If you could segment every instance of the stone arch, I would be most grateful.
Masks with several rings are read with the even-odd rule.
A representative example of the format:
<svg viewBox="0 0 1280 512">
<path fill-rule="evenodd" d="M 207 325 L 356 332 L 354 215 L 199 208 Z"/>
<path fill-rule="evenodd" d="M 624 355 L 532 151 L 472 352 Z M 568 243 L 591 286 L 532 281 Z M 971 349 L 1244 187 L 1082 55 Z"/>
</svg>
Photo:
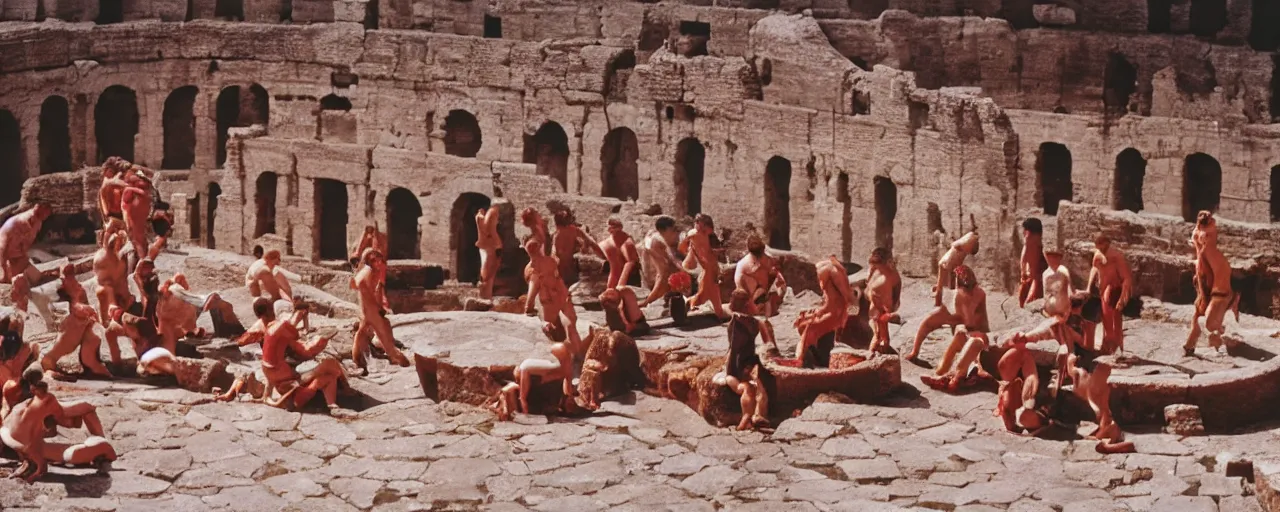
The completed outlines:
<svg viewBox="0 0 1280 512">
<path fill-rule="evenodd" d="M 765 204 L 763 225 L 769 246 L 776 249 L 791 250 L 790 232 L 791 228 L 790 216 L 789 191 L 792 174 L 792 164 L 788 159 L 778 156 L 773 156 L 768 162 L 766 166 L 764 185 Z"/>
<path fill-rule="evenodd" d="M 41 105 L 40 124 L 38 136 L 39 156 L 40 174 L 71 171 L 73 166 L 71 151 L 70 120 L 69 103 L 64 97 L 55 95 L 47 98 Z"/>
<path fill-rule="evenodd" d="M 523 162 L 536 165 L 536 174 L 550 176 L 560 183 L 563 190 L 567 191 L 568 165 L 570 154 L 570 149 L 567 135 L 561 125 L 553 121 L 547 121 L 532 136 L 524 135 Z"/>
<path fill-rule="evenodd" d="M 476 117 L 468 111 L 462 110 L 451 110 L 445 120 L 445 128 L 444 144 L 446 154 L 462 157 L 475 158 L 482 146 L 482 133 Z"/>
<path fill-rule="evenodd" d="M 1144 209 L 1143 192 L 1147 161 L 1137 149 L 1127 148 L 1119 153 L 1116 158 L 1115 171 L 1113 182 L 1113 210 L 1127 210 L 1138 213 Z"/>
<path fill-rule="evenodd" d="M 349 220 L 348 211 L 349 204 L 346 184 L 336 180 L 326 179 L 315 179 L 314 210 L 315 225 L 313 229 L 313 238 L 316 242 L 316 250 L 320 260 L 347 260 L 347 225 Z"/>
<path fill-rule="evenodd" d="M 256 216 L 254 234 L 254 239 L 269 233 L 277 233 L 276 225 L 277 213 L 276 209 L 279 177 L 275 172 L 264 172 L 256 179 L 254 196 Z"/>
<path fill-rule="evenodd" d="M 419 220 L 423 212 L 418 198 L 408 189 L 396 187 L 388 194 L 386 200 L 388 243 L 388 259 L 420 259 L 421 255 L 420 247 Z"/>
<path fill-rule="evenodd" d="M 1065 200 L 1069 201 L 1073 200 L 1072 166 L 1072 156 L 1066 145 L 1050 142 L 1046 142 L 1041 144 L 1037 153 L 1036 171 L 1037 179 L 1037 191 L 1041 201 L 1041 206 L 1047 215 L 1056 215 L 1060 201 Z"/>
<path fill-rule="evenodd" d="M 1227 25 L 1227 13 L 1226 0 L 1191 0 L 1190 13 L 1190 32 L 1199 37 L 1213 38 Z"/>
<path fill-rule="evenodd" d="M 245 17 L 244 12 L 244 4 L 243 0 L 215 0 L 215 17 L 229 21 L 244 21 Z"/>
<path fill-rule="evenodd" d="M 99 10 L 97 19 L 94 21 L 98 24 L 104 24 L 119 23 L 124 21 L 123 10 L 123 6 L 124 0 L 99 0 L 98 5 Z"/>
<path fill-rule="evenodd" d="M 1280 222 L 1280 164 L 1271 168 L 1269 177 L 1270 187 L 1270 218 L 1272 222 Z"/>
<path fill-rule="evenodd" d="M 185 86 L 172 91 L 164 103 L 163 118 L 163 131 L 164 153 L 161 169 L 190 169 L 195 164 L 196 136 L 194 108 L 198 93 L 197 86 Z"/>
<path fill-rule="evenodd" d="M 6 205 L 18 202 L 21 197 L 21 185 L 25 178 L 24 154 L 22 143 L 20 126 L 15 116 L 7 110 L 0 110 L 0 183 L 5 184 L 0 189 L 0 205 Z"/>
<path fill-rule="evenodd" d="M 139 118 L 136 93 L 127 87 L 115 85 L 105 89 L 98 99 L 95 108 L 95 136 L 98 148 L 98 164 L 110 157 L 115 156 L 134 161 L 134 145 L 139 126 Z"/>
<path fill-rule="evenodd" d="M 874 195 L 874 206 L 876 214 L 875 233 L 876 246 L 892 250 L 894 243 L 894 223 L 898 208 L 898 193 L 896 185 L 890 178 L 883 176 L 878 176 L 873 179 Z"/>
<path fill-rule="evenodd" d="M 601 166 L 602 196 L 625 200 L 639 199 L 638 157 L 639 153 L 638 140 L 632 129 L 620 127 L 612 130 L 605 136 L 600 154 Z"/>
<path fill-rule="evenodd" d="M 222 192 L 220 185 L 215 182 L 209 182 L 207 190 L 208 190 L 206 206 L 206 247 L 210 249 L 216 249 L 216 218 L 219 201 L 220 196 Z"/>
<path fill-rule="evenodd" d="M 254 83 L 249 86 L 246 93 L 242 94 L 240 100 L 239 126 L 261 125 L 269 128 L 269 120 L 270 100 L 267 90 L 259 84 Z"/>
<path fill-rule="evenodd" d="M 1195 153 L 1186 157 L 1183 170 L 1183 204 L 1182 211 L 1184 220 L 1191 222 L 1195 221 L 1198 212 L 1204 210 L 1215 212 L 1219 208 L 1222 184 L 1222 172 L 1220 164 L 1215 158 L 1203 153 Z"/>
<path fill-rule="evenodd" d="M 1122 115 L 1127 112 L 1132 94 L 1136 91 L 1137 69 L 1121 54 L 1113 52 L 1109 55 L 1106 67 L 1104 71 L 1104 88 L 1103 97 L 1105 113 L 1116 114 Z"/>
<path fill-rule="evenodd" d="M 678 142 L 675 161 L 675 171 L 673 175 L 676 192 L 675 199 L 675 213 L 679 216 L 692 216 L 702 212 L 702 195 L 705 166 L 705 148 L 697 138 L 691 137 Z"/>
<path fill-rule="evenodd" d="M 455 201 L 452 208 L 450 219 L 452 236 L 451 245 L 454 250 L 452 266 L 456 280 L 460 282 L 478 282 L 481 268 L 480 251 L 475 245 L 478 240 L 478 231 L 475 221 L 475 214 L 479 209 L 491 207 L 491 201 L 489 197 L 478 193 L 468 192 L 460 195 Z"/>
</svg>

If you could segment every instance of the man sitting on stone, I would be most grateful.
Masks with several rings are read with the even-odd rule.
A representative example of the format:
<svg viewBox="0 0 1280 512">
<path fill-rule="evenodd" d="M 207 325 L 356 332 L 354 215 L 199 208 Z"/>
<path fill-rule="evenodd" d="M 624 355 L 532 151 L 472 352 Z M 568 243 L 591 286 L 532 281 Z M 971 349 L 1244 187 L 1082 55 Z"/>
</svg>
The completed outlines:
<svg viewBox="0 0 1280 512">
<path fill-rule="evenodd" d="M 816 266 L 819 285 L 823 295 L 823 302 L 818 308 L 801 312 L 794 324 L 801 336 L 801 341 L 797 348 L 797 361 L 806 368 L 819 367 L 828 367 L 830 360 L 830 354 L 836 338 L 849 317 L 849 307 L 855 298 L 843 266 L 832 255 L 826 260 L 820 261 Z"/>
<path fill-rule="evenodd" d="M 245 282 L 252 297 L 265 297 L 273 301 L 292 301 L 293 292 L 287 276 L 279 265 L 281 261 L 281 255 L 279 250 L 272 249 L 265 252 L 262 258 L 252 263 L 246 273 Z"/>
<path fill-rule="evenodd" d="M 44 222 L 52 213 L 50 207 L 44 204 L 38 204 L 31 208 L 16 214 L 6 220 L 0 228 L 0 266 L 3 274 L 0 278 L 0 283 L 11 283 L 14 276 L 27 275 L 34 287 L 38 272 L 30 262 L 29 252 L 42 228 Z"/>
<path fill-rule="evenodd" d="M 331 410 L 338 407 L 336 401 L 340 385 L 347 385 L 347 376 L 340 363 L 334 358 L 320 359 L 314 369 L 301 374 L 286 360 L 286 352 L 299 360 L 315 359 L 325 348 L 329 340 L 327 336 L 317 336 L 310 343 L 302 344 L 296 325 L 300 320 L 296 311 L 290 320 L 271 322 L 263 338 L 262 369 L 267 381 L 267 397 L 274 390 L 282 394 L 278 404 L 291 409 L 302 408 L 318 394 L 323 395 L 326 406 Z M 365 266 L 373 263 L 366 259 Z"/>
<path fill-rule="evenodd" d="M 556 230 L 553 239 L 554 252 L 558 260 L 561 276 L 567 287 L 575 284 L 579 278 L 579 269 L 575 256 L 579 251 L 580 247 L 588 249 L 601 258 L 606 258 L 606 255 L 598 243 L 577 224 L 573 212 L 566 207 L 555 212 L 554 219 Z"/>
<path fill-rule="evenodd" d="M 507 421 L 511 420 L 516 412 L 531 413 L 528 396 L 535 387 L 558 380 L 562 382 L 562 397 L 561 410 L 566 402 L 574 402 L 575 391 L 572 384 L 574 350 L 564 343 L 564 329 L 547 321 L 543 328 L 544 333 L 554 342 L 549 349 L 555 361 L 532 358 L 522 361 L 513 371 L 513 382 L 506 384 L 499 392 L 495 408 L 500 420 Z"/>
<path fill-rule="evenodd" d="M 729 350 L 724 371 L 724 384 L 740 396 L 742 416 L 737 429 L 744 430 L 768 426 L 768 395 L 760 377 L 762 366 L 756 351 L 756 337 L 761 336 L 766 344 L 776 346 L 771 327 L 767 320 L 757 319 L 748 312 L 752 302 L 750 293 L 742 289 L 735 289 L 731 295 L 729 306 L 731 314 L 728 326 Z"/>
<path fill-rule="evenodd" d="M 73 404 L 64 408 L 48 390 L 48 385 L 38 370 L 24 374 L 24 386 L 30 392 L 30 397 L 14 406 L 0 424 L 0 440 L 6 446 L 18 453 L 21 464 L 11 477 L 24 479 L 27 483 L 34 483 L 47 472 L 48 463 L 83 465 L 114 461 L 117 456 L 114 449 L 102 436 L 103 432 L 91 405 L 85 403 Z M 85 425 L 92 435 L 81 443 L 73 444 L 46 442 L 49 422 L 59 425 L 70 426 Z"/>
<path fill-rule="evenodd" d="M 234 307 L 215 292 L 205 295 L 190 293 L 190 286 L 184 274 L 178 273 L 160 285 L 158 292 L 157 311 L 157 322 L 162 336 L 168 346 L 170 339 L 176 340 L 185 336 L 201 337 L 205 335 L 204 329 L 197 327 L 197 318 L 206 311 L 210 313 L 216 336 L 224 337 L 235 337 L 246 332 L 234 313 Z"/>
<path fill-rule="evenodd" d="M 126 312 L 117 306 L 112 306 L 110 310 L 111 320 L 105 329 L 105 336 L 112 354 L 113 361 L 119 362 L 118 338 L 123 336 L 130 340 L 138 357 L 136 372 L 139 376 L 162 375 L 171 375 L 175 377 L 179 386 L 188 389 L 202 388 L 207 377 L 205 367 L 200 360 L 176 356 L 176 339 L 167 339 L 161 336 L 155 324 L 143 317 Z"/>
<path fill-rule="evenodd" d="M 606 289 L 599 297 L 606 319 L 606 323 L 611 330 L 625 333 L 632 336 L 638 336 L 647 333 L 649 328 L 643 312 L 640 308 L 635 292 L 629 286 L 621 286 L 613 289 Z"/>
<path fill-rule="evenodd" d="M 932 332 L 944 326 L 952 326 L 953 336 L 936 370 L 938 377 L 950 373 L 953 360 L 972 339 L 985 345 L 987 339 L 986 334 L 989 330 L 985 291 L 978 285 L 976 277 L 969 267 L 962 265 L 954 270 L 957 287 L 952 310 L 944 306 L 935 307 L 922 321 L 913 342 L 912 350 L 907 356 L 908 361 L 916 359 L 924 339 Z"/>
<path fill-rule="evenodd" d="M 758 234 L 753 232 L 747 238 L 747 253 L 738 262 L 735 269 L 735 287 L 747 291 L 751 298 L 748 312 L 769 317 L 775 315 L 784 298 L 786 287 L 786 283 L 775 258 L 766 254 L 766 246 L 763 240 Z"/>
</svg>

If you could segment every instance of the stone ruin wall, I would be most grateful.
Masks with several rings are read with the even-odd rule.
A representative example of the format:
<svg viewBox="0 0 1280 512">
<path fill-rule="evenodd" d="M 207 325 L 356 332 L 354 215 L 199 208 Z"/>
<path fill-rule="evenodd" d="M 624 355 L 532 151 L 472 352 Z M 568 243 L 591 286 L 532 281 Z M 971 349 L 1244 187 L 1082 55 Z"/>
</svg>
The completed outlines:
<svg viewBox="0 0 1280 512">
<path fill-rule="evenodd" d="M 767 227 L 765 170 L 776 156 L 790 162 L 790 243 L 799 252 L 860 263 L 877 243 L 876 228 L 876 182 L 897 190 L 891 244 L 907 274 L 928 274 L 939 251 L 937 229 L 957 237 L 973 214 L 986 237 L 976 264 L 985 281 L 1013 286 L 1018 220 L 1043 208 L 1041 143 L 1058 142 L 1069 149 L 1070 200 L 1108 205 L 1113 202 L 1117 152 L 1134 147 L 1147 162 L 1142 198 L 1146 212 L 1180 213 L 1184 158 L 1197 151 L 1217 158 L 1223 170 L 1222 216 L 1247 221 L 1270 221 L 1270 159 L 1280 152 L 1268 121 L 1272 56 L 1237 45 L 1244 13 L 1232 1 L 1230 22 L 1214 40 L 1145 34 L 1129 14 L 1108 26 L 1106 2 L 1075 2 L 1079 27 L 1116 33 L 1011 28 L 1006 20 L 938 16 L 963 12 L 990 15 L 993 2 L 883 2 L 916 14 L 840 2 L 718 2 L 723 8 L 673 4 L 437 1 L 379 4 L 374 31 L 365 4 L 333 3 L 336 23 L 316 25 L 136 22 L 116 25 L 16 24 L 0 30 L 0 106 L 20 120 L 26 176 L 36 175 L 41 157 L 37 136 L 42 103 L 50 94 L 69 99 L 69 151 L 75 163 L 96 161 L 95 103 L 106 88 L 119 84 L 136 92 L 139 123 L 134 160 L 157 168 L 165 157 L 165 103 L 176 89 L 194 85 L 194 158 L 185 181 L 165 182 L 179 212 L 178 235 L 207 245 L 207 201 L 211 183 L 221 188 L 213 234 L 218 248 L 248 252 L 259 232 L 255 185 L 264 172 L 277 175 L 275 231 L 295 255 L 317 260 L 322 224 L 315 211 L 318 178 L 346 185 L 348 244 L 367 223 L 387 224 L 387 195 L 401 187 L 419 200 L 419 258 L 458 270 L 456 205 L 468 193 L 523 206 L 572 205 L 583 223 L 600 230 L 607 215 L 622 214 L 634 236 L 647 232 L 655 202 L 669 215 L 686 213 L 677 189 L 690 137 L 706 152 L 702 204 L 726 228 Z M 231 128 L 226 165 L 217 168 L 218 98 L 226 86 L 260 86 L 268 103 L 259 128 Z M 635 134 L 637 204 L 603 198 L 602 150 L 615 127 Z M 567 133 L 566 194 L 544 166 L 527 163 L 526 141 L 551 120 Z M 1120 112 L 1106 111 L 1108 69 L 1116 59 L 1096 49 L 1109 48 L 1134 68 L 1136 87 Z M 474 115 L 482 141 L 474 157 L 449 155 L 451 111 Z M 712 31 L 703 57 L 683 57 L 682 21 L 706 22 Z M 811 8 L 818 19 L 735 7 Z M 125 19 L 171 17 L 129 7 Z M 500 18 L 502 39 L 480 37 Z M 1218 84 L 1208 91 L 1185 90 L 1207 81 Z M 249 1 L 245 12 L 271 10 Z"/>
</svg>

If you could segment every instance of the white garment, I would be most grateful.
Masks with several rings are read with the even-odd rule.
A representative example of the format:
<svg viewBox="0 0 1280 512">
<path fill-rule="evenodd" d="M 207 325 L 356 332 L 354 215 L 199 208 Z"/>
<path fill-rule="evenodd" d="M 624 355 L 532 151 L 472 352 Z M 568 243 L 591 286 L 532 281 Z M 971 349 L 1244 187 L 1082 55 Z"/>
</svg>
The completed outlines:
<svg viewBox="0 0 1280 512">
<path fill-rule="evenodd" d="M 1045 294 L 1044 313 L 1050 316 L 1065 316 L 1070 314 L 1071 308 L 1069 293 L 1070 275 L 1065 266 L 1060 265 L 1056 268 L 1049 268 L 1043 274 L 1044 296 Z"/>
</svg>

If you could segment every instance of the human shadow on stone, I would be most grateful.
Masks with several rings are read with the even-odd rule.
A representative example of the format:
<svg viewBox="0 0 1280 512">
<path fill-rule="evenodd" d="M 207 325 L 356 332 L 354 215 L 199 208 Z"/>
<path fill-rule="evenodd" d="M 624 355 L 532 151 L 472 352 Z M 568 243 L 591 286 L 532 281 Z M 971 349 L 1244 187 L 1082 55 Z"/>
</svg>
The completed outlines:
<svg viewBox="0 0 1280 512">
<path fill-rule="evenodd" d="M 923 395 L 920 390 L 913 386 L 904 384 L 900 386 L 892 393 L 874 404 L 880 406 L 894 408 L 902 408 L 927 409 L 931 407 L 931 403 L 928 398 Z"/>
<path fill-rule="evenodd" d="M 105 472 L 99 472 L 91 474 L 69 474 L 51 471 L 41 478 L 42 483 L 63 485 L 69 498 L 102 498 L 112 486 L 112 480 L 110 474 Z"/>
<path fill-rule="evenodd" d="M 1264 362 L 1274 358 L 1276 354 L 1246 343 L 1239 343 L 1234 346 L 1228 346 L 1227 351 L 1228 355 L 1237 358 L 1245 359 L 1257 362 Z"/>
</svg>

